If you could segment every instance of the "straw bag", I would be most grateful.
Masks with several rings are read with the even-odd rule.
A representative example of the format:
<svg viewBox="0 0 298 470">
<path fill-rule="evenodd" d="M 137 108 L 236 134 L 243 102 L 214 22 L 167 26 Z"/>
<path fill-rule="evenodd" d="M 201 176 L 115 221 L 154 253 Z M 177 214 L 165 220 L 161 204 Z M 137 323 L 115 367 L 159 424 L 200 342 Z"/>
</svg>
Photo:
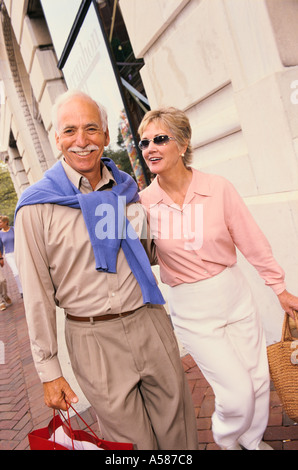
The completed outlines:
<svg viewBox="0 0 298 470">
<path fill-rule="evenodd" d="M 290 325 L 290 318 L 288 314 L 285 315 L 282 332 L 282 337 L 280 342 L 271 345 L 267 347 L 267 351 L 271 378 L 272 378 L 275 389 L 282 403 L 284 409 L 288 416 L 297 423 L 298 421 L 298 339 L 292 336 Z M 298 329 L 298 315 L 296 312 L 296 329 Z"/>
</svg>

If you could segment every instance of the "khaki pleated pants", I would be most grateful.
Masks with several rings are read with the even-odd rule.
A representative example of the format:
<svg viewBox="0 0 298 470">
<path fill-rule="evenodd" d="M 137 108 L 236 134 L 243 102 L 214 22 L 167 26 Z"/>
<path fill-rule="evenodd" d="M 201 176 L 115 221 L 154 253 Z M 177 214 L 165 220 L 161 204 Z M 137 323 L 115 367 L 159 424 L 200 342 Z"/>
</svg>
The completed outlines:
<svg viewBox="0 0 298 470">
<path fill-rule="evenodd" d="M 66 340 L 74 373 L 83 392 L 97 414 L 103 439 L 121 442 L 132 442 L 138 450 L 171 449 L 198 449 L 196 424 L 193 403 L 180 359 L 179 350 L 170 320 L 162 306 L 144 306 L 128 317 L 91 324 L 66 320 Z"/>
</svg>

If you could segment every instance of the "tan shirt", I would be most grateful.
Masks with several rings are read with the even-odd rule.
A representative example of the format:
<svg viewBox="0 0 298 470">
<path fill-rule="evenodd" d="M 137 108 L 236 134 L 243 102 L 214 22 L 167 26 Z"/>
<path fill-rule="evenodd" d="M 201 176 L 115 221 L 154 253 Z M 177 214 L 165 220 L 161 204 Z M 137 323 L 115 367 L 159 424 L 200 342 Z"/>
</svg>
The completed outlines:
<svg viewBox="0 0 298 470">
<path fill-rule="evenodd" d="M 53 204 L 38 204 L 21 208 L 18 213 L 15 226 L 15 254 L 24 293 L 24 301 L 33 356 L 38 373 L 42 382 L 50 381 L 62 375 L 57 355 L 56 305 L 75 316 L 93 316 L 126 312 L 140 307 L 143 303 L 141 289 L 130 269 L 122 249 L 118 253 L 116 274 L 96 271 L 93 251 L 81 210 Z M 84 194 L 93 191 L 88 181 L 64 162 L 63 166 L 70 181 Z M 134 204 L 136 210 L 128 213 L 138 215 L 142 223 L 132 224 L 139 235 L 146 221 L 146 217 L 140 204 Z M 104 165 L 102 172 L 102 178 L 95 189 L 98 190 L 114 178 Z M 142 244 L 150 257 L 150 240 L 142 239 Z"/>
</svg>

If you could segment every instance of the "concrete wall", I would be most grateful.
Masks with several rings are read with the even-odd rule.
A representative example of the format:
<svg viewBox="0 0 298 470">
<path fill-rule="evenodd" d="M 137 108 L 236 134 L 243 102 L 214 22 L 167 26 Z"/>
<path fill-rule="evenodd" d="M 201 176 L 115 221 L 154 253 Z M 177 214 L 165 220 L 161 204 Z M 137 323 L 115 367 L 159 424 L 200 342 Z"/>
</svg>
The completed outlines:
<svg viewBox="0 0 298 470">
<path fill-rule="evenodd" d="M 52 41 L 45 20 L 41 18 L 29 18 L 26 14 L 28 6 L 28 0 L 5 0 L 2 7 L 0 29 L 0 78 L 4 91 L 5 99 L 1 99 L 0 118 L 0 138 L 2 159 L 8 163 L 16 191 L 18 195 L 29 185 L 40 179 L 45 171 L 54 164 L 59 155 L 55 145 L 51 122 L 51 108 L 56 96 L 66 90 L 62 75 L 57 66 L 57 60 L 55 52 L 52 46 Z M 15 143 L 12 147 L 10 137 L 12 133 Z"/>
<path fill-rule="evenodd" d="M 167 105 L 177 106 L 187 112 L 193 127 L 194 167 L 206 172 L 221 174 L 232 182 L 243 197 L 260 226 L 270 241 L 276 258 L 285 270 L 288 290 L 298 295 L 298 170 L 297 166 L 298 146 L 298 58 L 297 47 L 298 1 L 289 0 L 119 0 L 135 55 L 144 59 L 145 65 L 141 73 L 151 108 Z M 255 271 L 240 254 L 239 261 L 250 282 L 260 309 L 266 330 L 268 343 L 279 340 L 283 313 L 276 297 L 270 289 L 266 287 Z"/>
</svg>

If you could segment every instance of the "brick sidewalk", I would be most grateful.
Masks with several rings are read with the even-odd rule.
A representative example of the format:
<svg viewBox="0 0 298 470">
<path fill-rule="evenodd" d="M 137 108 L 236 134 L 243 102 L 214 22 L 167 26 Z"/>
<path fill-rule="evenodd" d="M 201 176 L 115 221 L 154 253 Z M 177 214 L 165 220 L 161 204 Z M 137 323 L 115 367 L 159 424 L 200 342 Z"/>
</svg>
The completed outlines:
<svg viewBox="0 0 298 470">
<path fill-rule="evenodd" d="M 46 426 L 52 417 L 52 411 L 45 406 L 43 400 L 43 390 L 32 361 L 27 329 L 24 312 L 23 302 L 18 293 L 10 271 L 6 268 L 9 292 L 14 304 L 0 314 L 0 340 L 5 344 L 5 358 L 0 354 L 0 391 L 0 450 L 29 450 L 27 435 L 31 430 Z M 197 418 L 199 447 L 202 450 L 219 450 L 218 446 L 214 443 L 211 428 L 211 418 L 214 408 L 214 396 L 212 390 L 191 357 L 187 355 L 181 359 L 192 395 Z M 276 392 L 271 390 L 270 419 L 264 438 L 275 450 L 298 450 L 298 427 L 284 413 Z M 98 428 L 95 414 L 91 407 L 82 413 L 83 420 L 96 432 Z M 72 419 L 74 428 L 85 429 L 81 421 L 74 417 Z"/>
</svg>

